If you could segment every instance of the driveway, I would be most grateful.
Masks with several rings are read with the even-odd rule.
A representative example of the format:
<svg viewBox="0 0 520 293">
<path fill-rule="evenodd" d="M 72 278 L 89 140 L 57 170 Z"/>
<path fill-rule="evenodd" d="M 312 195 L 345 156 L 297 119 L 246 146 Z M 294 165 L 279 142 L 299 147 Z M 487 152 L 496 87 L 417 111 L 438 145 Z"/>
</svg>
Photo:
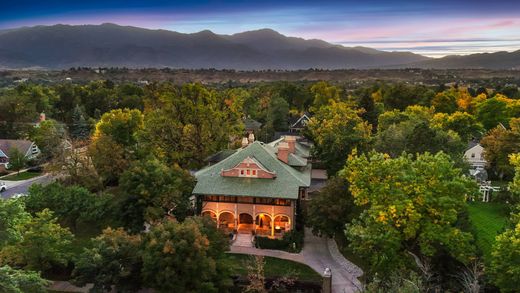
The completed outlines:
<svg viewBox="0 0 520 293">
<path fill-rule="evenodd" d="M 290 260 L 306 264 L 322 276 L 326 268 L 330 268 L 332 273 L 332 293 L 340 293 L 361 292 L 362 285 L 357 278 L 363 274 L 362 270 L 352 263 L 344 258 L 338 250 L 334 240 L 313 235 L 311 230 L 306 228 L 305 234 L 304 245 L 302 252 L 296 254 L 278 250 L 272 250 L 260 249 L 249 247 L 231 246 L 230 253 L 234 253 L 267 256 Z"/>
<path fill-rule="evenodd" d="M 40 176 L 26 180 L 18 181 L 12 181 L 0 180 L 1 181 L 5 182 L 7 186 L 7 191 L 0 193 L 0 197 L 3 199 L 9 198 L 16 194 L 27 194 L 29 187 L 33 184 L 45 184 L 50 183 L 53 179 L 49 173 L 44 175 Z"/>
</svg>

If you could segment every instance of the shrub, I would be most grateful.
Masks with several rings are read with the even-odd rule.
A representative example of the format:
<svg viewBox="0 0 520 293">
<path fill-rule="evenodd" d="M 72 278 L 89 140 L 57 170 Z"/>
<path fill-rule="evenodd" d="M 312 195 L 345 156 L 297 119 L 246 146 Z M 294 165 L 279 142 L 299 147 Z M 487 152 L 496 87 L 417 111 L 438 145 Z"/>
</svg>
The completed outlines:
<svg viewBox="0 0 520 293">
<path fill-rule="evenodd" d="M 285 233 L 281 239 L 273 239 L 266 237 L 259 236 L 255 236 L 255 247 L 263 249 L 269 249 L 282 250 L 290 252 L 300 252 L 302 248 L 304 235 L 303 231 L 292 230 L 292 231 Z"/>
</svg>

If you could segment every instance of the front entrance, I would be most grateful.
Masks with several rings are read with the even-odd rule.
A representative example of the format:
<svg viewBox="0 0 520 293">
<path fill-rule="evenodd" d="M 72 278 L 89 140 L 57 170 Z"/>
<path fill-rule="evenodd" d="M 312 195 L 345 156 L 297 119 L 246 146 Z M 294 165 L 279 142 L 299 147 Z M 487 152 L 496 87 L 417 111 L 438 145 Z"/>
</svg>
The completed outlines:
<svg viewBox="0 0 520 293">
<path fill-rule="evenodd" d="M 253 218 L 250 214 L 244 213 L 240 213 L 239 216 L 238 232 L 241 233 L 252 233 L 253 230 L 254 232 L 254 225 Z"/>
</svg>

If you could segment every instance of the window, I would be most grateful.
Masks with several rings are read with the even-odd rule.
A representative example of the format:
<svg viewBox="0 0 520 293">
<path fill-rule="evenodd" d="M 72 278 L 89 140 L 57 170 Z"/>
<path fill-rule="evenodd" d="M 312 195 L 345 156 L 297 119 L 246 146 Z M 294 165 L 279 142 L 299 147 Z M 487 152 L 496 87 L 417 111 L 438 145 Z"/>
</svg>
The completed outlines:
<svg viewBox="0 0 520 293">
<path fill-rule="evenodd" d="M 38 149 L 36 145 L 33 145 L 32 148 L 31 152 L 32 150 L 32 154 L 34 154 L 38 152 Z"/>
<path fill-rule="evenodd" d="M 204 198 L 205 201 L 218 202 L 218 196 L 210 195 L 206 195 Z"/>
<path fill-rule="evenodd" d="M 251 170 L 249 169 L 247 169 L 247 176 L 248 176 L 252 175 L 250 174 Z"/>
<path fill-rule="evenodd" d="M 240 173 L 243 177 L 244 173 L 244 170 L 240 170 Z"/>
<path fill-rule="evenodd" d="M 253 176 L 257 176 L 257 170 L 252 170 L 252 174 Z"/>
<path fill-rule="evenodd" d="M 240 177 L 257 177 L 258 173 L 256 169 L 240 169 Z"/>
<path fill-rule="evenodd" d="M 275 200 L 271 198 L 255 198 L 255 203 L 258 204 L 274 205 L 275 204 Z"/>
</svg>

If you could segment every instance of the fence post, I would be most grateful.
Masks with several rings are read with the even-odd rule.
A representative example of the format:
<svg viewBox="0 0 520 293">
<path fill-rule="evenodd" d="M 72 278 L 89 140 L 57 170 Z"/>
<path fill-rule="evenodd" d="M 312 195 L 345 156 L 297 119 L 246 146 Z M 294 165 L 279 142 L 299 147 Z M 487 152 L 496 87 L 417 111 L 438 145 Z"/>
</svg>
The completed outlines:
<svg viewBox="0 0 520 293">
<path fill-rule="evenodd" d="M 332 276 L 331 269 L 326 267 L 323 276 L 323 281 L 322 292 L 325 293 L 331 293 L 332 291 Z"/>
</svg>

